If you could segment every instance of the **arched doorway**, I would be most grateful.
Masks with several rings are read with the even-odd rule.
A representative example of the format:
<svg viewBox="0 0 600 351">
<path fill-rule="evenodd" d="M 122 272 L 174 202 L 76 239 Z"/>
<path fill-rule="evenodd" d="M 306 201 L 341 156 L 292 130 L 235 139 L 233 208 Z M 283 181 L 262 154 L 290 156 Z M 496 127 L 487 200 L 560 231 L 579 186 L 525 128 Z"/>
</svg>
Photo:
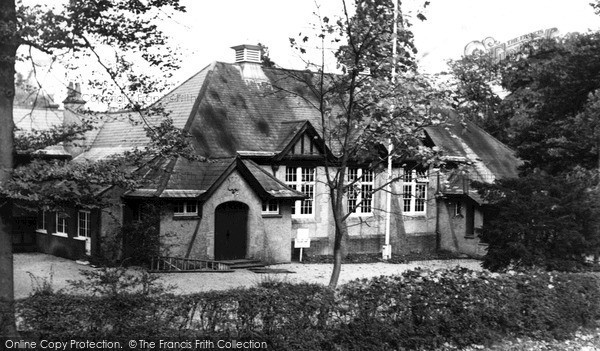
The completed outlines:
<svg viewBox="0 0 600 351">
<path fill-rule="evenodd" d="M 247 227 L 249 207 L 245 203 L 231 201 L 221 204 L 215 210 L 214 254 L 215 260 L 225 260 L 242 259 L 246 258 L 247 244 Z"/>
</svg>

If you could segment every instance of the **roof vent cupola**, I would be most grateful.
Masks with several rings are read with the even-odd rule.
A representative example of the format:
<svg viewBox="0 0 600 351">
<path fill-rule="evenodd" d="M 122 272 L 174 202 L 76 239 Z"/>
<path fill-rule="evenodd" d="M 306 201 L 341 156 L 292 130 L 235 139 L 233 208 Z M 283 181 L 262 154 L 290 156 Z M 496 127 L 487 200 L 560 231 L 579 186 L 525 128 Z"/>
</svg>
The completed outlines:
<svg viewBox="0 0 600 351">
<path fill-rule="evenodd" d="M 234 66 L 239 70 L 242 78 L 248 83 L 256 83 L 260 84 L 270 82 L 263 70 L 263 67 L 261 59 L 261 47 L 258 45 L 253 45 L 245 44 L 231 47 L 235 50 L 235 62 Z"/>
<path fill-rule="evenodd" d="M 234 46 L 231 48 L 235 50 L 235 63 L 245 63 L 243 62 L 261 63 L 261 46 L 245 44 L 243 45 Z"/>
</svg>

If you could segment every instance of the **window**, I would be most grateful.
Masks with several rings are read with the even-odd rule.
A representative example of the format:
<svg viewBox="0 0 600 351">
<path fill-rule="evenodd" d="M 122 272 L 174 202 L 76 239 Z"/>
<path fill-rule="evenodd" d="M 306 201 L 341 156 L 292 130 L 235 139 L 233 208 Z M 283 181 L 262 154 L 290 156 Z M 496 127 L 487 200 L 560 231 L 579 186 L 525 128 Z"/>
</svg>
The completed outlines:
<svg viewBox="0 0 600 351">
<path fill-rule="evenodd" d="M 179 202 L 175 203 L 174 216 L 198 216 L 198 205 L 196 201 L 182 201 L 184 202 Z"/>
<path fill-rule="evenodd" d="M 350 186 L 347 193 L 347 209 L 348 213 L 365 214 L 372 214 L 372 202 L 373 196 L 372 194 L 374 186 L 374 178 L 373 171 L 371 170 L 356 168 L 348 168 L 348 183 Z"/>
<path fill-rule="evenodd" d="M 38 221 L 37 226 L 38 231 L 47 232 L 47 212 L 45 211 L 41 211 L 41 215 L 38 217 Z"/>
<path fill-rule="evenodd" d="M 56 233 L 58 234 L 62 234 L 66 235 L 67 234 L 68 222 L 68 217 L 66 213 L 62 212 L 57 212 L 56 215 Z"/>
<path fill-rule="evenodd" d="M 276 200 L 270 200 L 262 203 L 262 214 L 273 215 L 279 215 L 279 202 Z"/>
<path fill-rule="evenodd" d="M 296 201 L 292 209 L 292 215 L 301 216 L 306 216 L 314 214 L 314 204 L 315 176 L 315 168 L 307 167 L 287 167 L 285 175 L 285 183 L 292 188 L 301 192 L 307 196 L 307 199 Z"/>
<path fill-rule="evenodd" d="M 428 184 L 427 171 L 418 171 L 413 169 L 405 168 L 403 178 L 403 212 L 406 214 L 424 214 L 426 211 L 427 189 Z"/>
<path fill-rule="evenodd" d="M 78 214 L 78 236 L 81 237 L 90 237 L 90 211 L 79 211 Z"/>
</svg>

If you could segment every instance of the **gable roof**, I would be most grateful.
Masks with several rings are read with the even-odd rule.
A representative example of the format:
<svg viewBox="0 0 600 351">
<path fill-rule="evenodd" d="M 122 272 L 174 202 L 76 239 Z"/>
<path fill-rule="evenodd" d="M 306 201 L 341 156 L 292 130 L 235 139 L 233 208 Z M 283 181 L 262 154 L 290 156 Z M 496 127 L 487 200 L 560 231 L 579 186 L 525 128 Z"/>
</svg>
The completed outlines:
<svg viewBox="0 0 600 351">
<path fill-rule="evenodd" d="M 263 200 L 276 199 L 286 199 L 293 200 L 306 198 L 303 194 L 290 188 L 282 182 L 261 168 L 254 162 L 237 157 L 232 159 L 221 159 L 209 161 L 193 161 L 180 158 L 170 161 L 163 161 L 162 165 L 146 174 L 146 185 L 142 188 L 131 191 L 125 193 L 125 197 L 134 198 L 169 198 L 173 199 L 192 198 L 202 200 L 210 197 L 216 190 L 236 169 Z"/>
<path fill-rule="evenodd" d="M 467 120 L 461 122 L 456 119 L 444 126 L 426 127 L 426 133 L 435 145 L 439 147 L 448 161 L 453 161 L 465 165 L 459 172 L 449 172 L 441 185 L 442 193 L 451 196 L 468 196 L 479 204 L 483 204 L 483 200 L 479 195 L 477 190 L 470 185 L 472 181 L 491 183 L 497 179 L 512 178 L 518 178 L 518 167 L 523 163 L 515 155 L 514 151 L 486 132 L 474 123 Z"/>
<path fill-rule="evenodd" d="M 461 122 L 456 120 L 445 125 L 441 126 L 426 127 L 426 132 L 436 146 L 438 146 L 449 160 L 455 160 L 471 164 L 472 172 L 471 176 L 473 180 L 484 182 L 491 182 L 497 179 L 518 177 L 518 167 L 523 163 L 516 156 L 514 151 L 486 132 L 474 123 L 467 120 Z"/>
</svg>

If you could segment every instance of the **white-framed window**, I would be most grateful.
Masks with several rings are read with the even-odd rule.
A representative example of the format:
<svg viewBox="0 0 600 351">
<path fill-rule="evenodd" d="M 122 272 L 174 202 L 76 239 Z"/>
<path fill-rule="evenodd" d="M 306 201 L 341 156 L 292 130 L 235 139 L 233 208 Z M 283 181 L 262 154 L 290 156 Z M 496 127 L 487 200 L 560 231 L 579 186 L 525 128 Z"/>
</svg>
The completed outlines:
<svg viewBox="0 0 600 351">
<path fill-rule="evenodd" d="M 303 193 L 307 198 L 303 200 L 296 201 L 292 209 L 292 215 L 296 216 L 311 216 L 314 212 L 314 194 L 316 182 L 315 177 L 315 168 L 311 167 L 286 167 L 285 182 L 288 186 Z"/>
<path fill-rule="evenodd" d="M 47 232 L 47 212 L 45 211 L 41 211 L 41 215 L 38 217 L 37 230 L 39 232 Z"/>
<path fill-rule="evenodd" d="M 90 226 L 91 222 L 90 217 L 90 211 L 89 211 L 82 210 L 78 211 L 78 230 L 77 232 L 79 237 L 90 237 Z"/>
<path fill-rule="evenodd" d="M 174 212 L 174 216 L 197 216 L 198 214 L 198 203 L 195 201 L 180 201 L 182 202 L 177 202 L 175 203 Z"/>
<path fill-rule="evenodd" d="M 372 170 L 357 168 L 348 168 L 347 175 L 347 181 L 350 186 L 347 192 L 347 209 L 348 213 L 354 213 L 360 215 L 368 215 L 372 214 L 374 179 L 374 175 Z"/>
<path fill-rule="evenodd" d="M 57 212 L 56 215 L 56 226 L 55 230 L 56 234 L 61 234 L 66 236 L 67 235 L 68 221 L 68 215 L 64 212 Z"/>
<path fill-rule="evenodd" d="M 428 182 L 427 171 L 417 170 L 408 168 L 404 168 L 403 181 L 403 214 L 425 214 L 426 210 L 427 192 Z"/>
<path fill-rule="evenodd" d="M 280 214 L 279 205 L 279 201 L 275 200 L 271 200 L 267 201 L 262 202 L 262 214 L 265 215 L 278 215 Z"/>
</svg>

